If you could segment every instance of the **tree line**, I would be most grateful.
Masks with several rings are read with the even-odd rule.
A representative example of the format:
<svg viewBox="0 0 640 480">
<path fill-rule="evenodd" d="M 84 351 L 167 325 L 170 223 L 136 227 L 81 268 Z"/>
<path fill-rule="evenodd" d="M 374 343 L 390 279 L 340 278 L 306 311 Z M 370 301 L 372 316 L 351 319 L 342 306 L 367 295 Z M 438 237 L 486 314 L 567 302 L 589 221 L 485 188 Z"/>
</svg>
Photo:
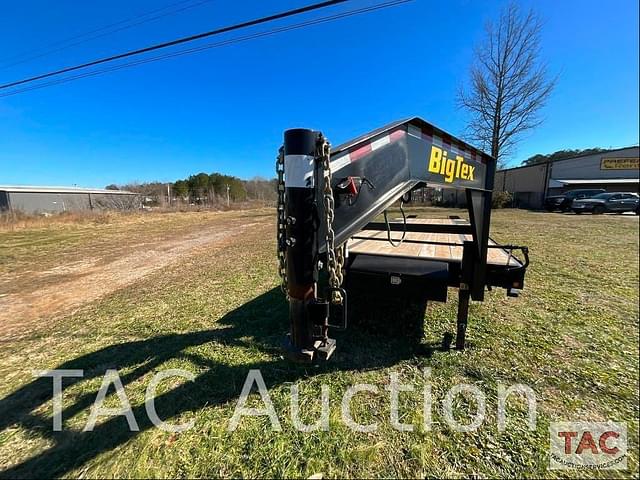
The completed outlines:
<svg viewBox="0 0 640 480">
<path fill-rule="evenodd" d="M 536 154 L 521 162 L 522 165 L 531 165 L 564 159 L 574 157 L 599 153 L 608 151 L 609 150 L 597 147 L 592 148 L 582 149 L 569 149 L 559 150 L 550 154 Z"/>
<path fill-rule="evenodd" d="M 107 189 L 124 190 L 139 193 L 144 197 L 145 203 L 150 204 L 163 205 L 170 203 L 201 205 L 211 206 L 221 204 L 242 202 L 250 200 L 256 200 L 266 202 L 272 202 L 277 199 L 276 184 L 276 179 L 268 179 L 261 177 L 255 177 L 249 180 L 244 180 L 237 177 L 216 172 L 209 174 L 201 172 L 184 179 L 180 179 L 174 182 L 147 182 L 141 183 L 135 182 L 122 185 L 113 184 L 106 186 Z"/>
</svg>

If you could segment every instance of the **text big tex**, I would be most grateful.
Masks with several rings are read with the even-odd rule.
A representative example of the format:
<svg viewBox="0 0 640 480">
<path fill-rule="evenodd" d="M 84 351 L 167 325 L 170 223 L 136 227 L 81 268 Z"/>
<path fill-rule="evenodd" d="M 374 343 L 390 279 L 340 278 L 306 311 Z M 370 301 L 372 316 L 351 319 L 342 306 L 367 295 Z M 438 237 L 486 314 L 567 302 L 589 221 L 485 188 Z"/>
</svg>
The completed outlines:
<svg viewBox="0 0 640 480">
<path fill-rule="evenodd" d="M 474 180 L 474 171 L 475 167 L 464 162 L 464 158 L 458 154 L 455 159 L 447 158 L 448 152 L 434 145 L 432 145 L 428 169 L 429 172 L 443 175 L 445 178 L 445 182 L 450 183 L 457 178 L 472 181 Z"/>
</svg>

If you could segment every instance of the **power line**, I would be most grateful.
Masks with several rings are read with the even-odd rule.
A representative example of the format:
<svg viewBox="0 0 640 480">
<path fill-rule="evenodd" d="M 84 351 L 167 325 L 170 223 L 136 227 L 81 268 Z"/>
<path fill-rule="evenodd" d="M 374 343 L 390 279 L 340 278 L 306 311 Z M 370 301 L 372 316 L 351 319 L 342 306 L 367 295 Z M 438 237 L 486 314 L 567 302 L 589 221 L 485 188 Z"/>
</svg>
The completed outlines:
<svg viewBox="0 0 640 480">
<path fill-rule="evenodd" d="M 171 4 L 161 8 L 152 10 L 145 13 L 128 18 L 60 41 L 54 42 L 51 46 L 61 45 L 60 47 L 47 50 L 36 50 L 33 55 L 25 57 L 21 55 L 10 57 L 18 60 L 11 63 L 4 65 L 0 68 L 4 69 L 55 53 L 105 36 L 111 35 L 118 32 L 171 15 L 197 7 L 214 0 L 202 0 L 197 3 L 170 10 L 156 15 L 149 18 L 144 18 L 155 13 L 160 12 L 169 8 L 194 2 L 192 0 L 182 0 L 182 1 Z M 140 20 L 134 23 L 126 25 L 129 21 Z M 83 38 L 94 33 L 95 35 Z M 115 26 L 124 25 L 114 29 Z"/>
<path fill-rule="evenodd" d="M 111 29 L 135 20 L 141 19 L 155 13 L 160 12 L 169 8 L 193 2 L 193 0 L 181 0 L 181 1 L 170 4 L 160 8 L 151 10 L 137 15 L 131 16 L 109 24 L 60 40 L 50 43 L 48 47 L 55 47 L 63 45 L 60 49 L 45 51 L 42 47 L 31 52 L 25 52 L 5 58 L 3 61 L 11 61 L 15 59 L 17 62 L 3 66 L 3 68 L 28 61 L 33 58 L 37 58 L 70 46 L 76 45 L 76 43 L 69 45 L 64 45 L 87 36 Z M 25 55 L 30 55 L 32 54 L 37 55 L 33 57 L 24 58 Z M 107 32 L 97 36 L 107 35 L 112 32 Z M 174 12 L 166 12 L 169 14 Z M 94 37 L 85 40 L 90 40 Z M 121 28 L 128 28 L 126 26 Z"/>
<path fill-rule="evenodd" d="M 150 63 L 161 60 L 185 55 L 211 49 L 243 42 L 284 32 L 324 23 L 365 13 L 390 7 L 410 2 L 411 0 L 393 0 L 384 3 L 319 18 L 248 35 L 218 42 L 203 45 L 130 62 L 59 79 L 46 82 L 0 94 L 0 98 L 6 97 L 38 89 L 65 83 L 79 79 L 98 75 L 143 64 Z"/>
<path fill-rule="evenodd" d="M 24 79 L 0 85 L 0 90 L 19 85 L 24 84 L 78 70 L 97 65 L 165 48 L 236 30 L 265 23 L 276 20 L 293 16 L 346 2 L 350 0 L 328 0 L 326 1 L 264 17 L 194 35 L 118 54 L 70 67 Z"/>
</svg>

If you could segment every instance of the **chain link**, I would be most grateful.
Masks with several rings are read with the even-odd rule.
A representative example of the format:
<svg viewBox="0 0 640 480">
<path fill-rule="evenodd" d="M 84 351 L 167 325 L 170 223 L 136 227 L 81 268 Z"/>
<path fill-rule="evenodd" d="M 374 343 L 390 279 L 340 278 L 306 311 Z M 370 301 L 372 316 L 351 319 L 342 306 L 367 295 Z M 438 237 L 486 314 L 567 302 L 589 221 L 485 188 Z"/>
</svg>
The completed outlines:
<svg viewBox="0 0 640 480">
<path fill-rule="evenodd" d="M 286 246 L 285 242 L 286 236 L 286 222 L 285 199 L 284 166 L 284 148 L 280 147 L 276 161 L 277 183 L 277 253 L 279 265 L 279 274 L 281 278 L 281 289 L 287 298 L 289 298 L 287 285 L 286 256 Z"/>
<path fill-rule="evenodd" d="M 335 207 L 332 188 L 331 184 L 332 176 L 330 164 L 330 144 L 323 136 L 319 143 L 319 152 L 323 168 L 324 179 L 323 198 L 323 203 L 325 212 L 326 230 L 327 269 L 329 277 L 329 286 L 332 288 L 339 288 L 343 280 L 344 249 L 340 246 L 336 251 L 335 244 L 335 234 L 333 230 L 334 212 Z M 331 302 L 335 304 L 343 304 L 342 294 L 338 290 L 333 290 L 332 295 Z"/>
</svg>

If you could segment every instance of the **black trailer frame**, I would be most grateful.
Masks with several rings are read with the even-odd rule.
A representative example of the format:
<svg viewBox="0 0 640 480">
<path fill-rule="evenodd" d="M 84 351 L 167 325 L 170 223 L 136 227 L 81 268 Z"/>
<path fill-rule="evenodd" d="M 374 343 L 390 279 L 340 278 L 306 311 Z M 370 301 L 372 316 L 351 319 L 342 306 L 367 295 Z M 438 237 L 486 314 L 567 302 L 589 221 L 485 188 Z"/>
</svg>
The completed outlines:
<svg viewBox="0 0 640 480">
<path fill-rule="evenodd" d="M 335 341 L 327 336 L 330 325 L 346 326 L 346 291 L 341 290 L 344 303 L 333 300 L 336 288 L 329 288 L 321 272 L 327 270 L 327 252 L 331 247 L 328 238 L 333 236 L 335 250 L 344 249 L 350 238 L 356 238 L 361 229 L 470 235 L 471 239 L 463 242 L 462 260 L 446 259 L 440 262 L 413 257 L 396 257 L 393 261 L 374 254 L 367 258 L 359 254 L 351 254 L 343 267 L 351 282 L 360 275 L 397 277 L 401 270 L 427 273 L 417 275 L 414 283 L 423 281 L 424 287 L 441 293 L 431 295 L 433 300 L 442 300 L 442 288 L 452 287 L 459 288 L 456 347 L 464 348 L 469 300 L 483 301 L 485 288 L 504 287 L 509 296 L 516 296 L 524 284 L 524 276 L 529 262 L 527 247 L 490 245 L 489 232 L 492 194 L 496 163 L 495 159 L 419 118 L 415 117 L 390 124 L 337 147 L 330 152 L 330 176 L 327 175 L 326 140 L 320 132 L 304 129 L 286 130 L 280 164 L 284 171 L 284 184 L 280 185 L 283 201 L 279 208 L 278 248 L 286 262 L 286 286 L 290 307 L 290 332 L 285 349 L 293 360 L 307 362 L 328 358 L 335 349 Z M 426 184 L 466 190 L 469 224 L 439 225 L 372 221 L 380 214 L 412 190 Z M 489 248 L 500 248 L 509 252 L 509 258 L 517 250 L 522 251 L 525 260 L 508 261 L 505 266 L 487 264 L 487 253 Z M 331 187 L 331 202 L 326 202 L 327 184 Z"/>
<path fill-rule="evenodd" d="M 506 289 L 508 297 L 517 297 L 524 285 L 524 277 L 529 263 L 528 248 L 514 245 L 488 245 L 486 250 L 494 248 L 508 252 L 508 261 L 503 265 L 484 263 L 484 270 L 481 297 L 472 297 L 477 276 L 473 273 L 477 264 L 477 248 L 473 241 L 457 242 L 437 242 L 405 239 L 404 242 L 422 245 L 433 245 L 463 247 L 462 260 L 450 258 L 428 259 L 406 255 L 389 255 L 370 253 L 350 253 L 346 268 L 348 284 L 363 283 L 376 284 L 379 288 L 386 284 L 386 293 L 394 296 L 396 290 L 407 289 L 401 285 L 409 284 L 413 295 L 422 300 L 447 302 L 447 287 L 458 288 L 458 302 L 456 348 L 463 349 L 465 344 L 468 310 L 470 299 L 483 300 L 485 286 L 489 289 L 496 287 Z M 435 233 L 470 234 L 474 225 L 457 225 L 384 223 L 372 222 L 365 227 L 366 230 Z M 382 242 L 389 242 L 385 237 L 371 237 L 355 235 L 352 239 Z M 518 250 L 523 258 L 522 261 L 513 254 Z M 456 219 L 460 217 L 448 217 Z"/>
</svg>

